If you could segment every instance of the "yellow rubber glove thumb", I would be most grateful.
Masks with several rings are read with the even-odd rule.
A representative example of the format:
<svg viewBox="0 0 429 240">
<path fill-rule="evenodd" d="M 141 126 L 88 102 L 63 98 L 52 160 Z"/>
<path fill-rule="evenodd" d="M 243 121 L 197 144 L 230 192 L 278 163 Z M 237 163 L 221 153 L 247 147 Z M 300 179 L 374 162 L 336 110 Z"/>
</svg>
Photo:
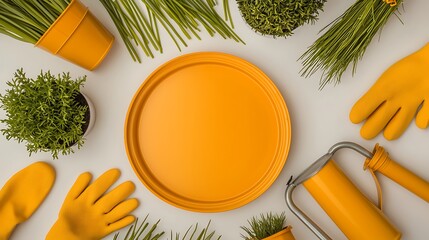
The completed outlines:
<svg viewBox="0 0 429 240">
<path fill-rule="evenodd" d="M 397 139 L 406 129 L 416 115 L 416 125 L 421 128 L 427 128 L 429 121 L 429 43 L 418 51 L 408 56 L 397 62 L 385 71 L 373 86 L 356 103 L 353 107 L 350 113 L 350 120 L 354 123 L 359 123 L 367 119 L 361 129 L 361 136 L 366 139 L 370 139 L 374 137 L 384 129 L 384 137 L 389 140 Z"/>
<path fill-rule="evenodd" d="M 117 169 L 111 169 L 103 174 L 91 184 L 90 183 L 92 176 L 89 172 L 84 173 L 79 176 L 67 195 L 62 206 L 57 220 L 49 232 L 46 238 L 48 240 L 98 240 L 109 234 L 134 222 L 135 217 L 128 214 L 138 207 L 139 203 L 137 199 L 126 199 L 135 191 L 135 185 L 130 181 L 124 182 L 109 192 L 106 191 L 118 180 L 121 172 Z"/>
<path fill-rule="evenodd" d="M 16 226 L 31 217 L 44 200 L 50 191 L 55 181 L 55 171 L 48 163 L 38 162 L 30 165 L 13 175 L 7 182 L 0 191 L 0 240 L 4 240 L 9 238 Z"/>
</svg>

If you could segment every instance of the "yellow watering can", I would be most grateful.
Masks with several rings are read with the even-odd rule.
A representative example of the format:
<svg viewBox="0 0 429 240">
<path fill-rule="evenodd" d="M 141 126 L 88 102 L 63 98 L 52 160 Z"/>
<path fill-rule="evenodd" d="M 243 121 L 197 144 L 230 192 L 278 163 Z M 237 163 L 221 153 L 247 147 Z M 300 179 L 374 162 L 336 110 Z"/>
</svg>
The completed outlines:
<svg viewBox="0 0 429 240">
<path fill-rule="evenodd" d="M 294 180 L 290 180 L 287 186 L 285 194 L 286 203 L 291 211 L 320 239 L 324 240 L 331 239 L 326 233 L 303 212 L 294 204 L 292 197 L 293 190 L 302 183 L 308 191 L 334 222 L 338 226 L 348 239 L 355 240 L 392 240 L 401 238 L 401 234 L 388 220 L 381 210 L 381 192 L 380 187 L 376 178 L 374 172 L 379 172 L 396 182 L 429 203 L 429 183 L 392 160 L 384 149 L 377 144 L 372 153 L 359 145 L 351 142 L 340 142 L 331 147 L 328 152 L 320 158 L 305 170 Z M 369 169 L 376 181 L 379 197 L 379 207 L 376 206 L 364 196 L 339 167 L 332 158 L 336 152 L 344 147 L 355 151 L 366 157 L 364 165 L 364 169 Z"/>
</svg>

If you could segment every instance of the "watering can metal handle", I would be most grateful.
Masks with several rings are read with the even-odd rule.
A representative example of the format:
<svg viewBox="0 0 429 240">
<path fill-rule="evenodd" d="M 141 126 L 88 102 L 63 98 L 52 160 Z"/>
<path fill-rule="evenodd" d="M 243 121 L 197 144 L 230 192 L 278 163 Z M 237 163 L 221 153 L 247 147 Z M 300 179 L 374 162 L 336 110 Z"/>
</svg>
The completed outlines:
<svg viewBox="0 0 429 240">
<path fill-rule="evenodd" d="M 326 154 L 321 157 L 317 160 L 299 175 L 298 176 L 295 180 L 289 182 L 288 184 L 293 184 L 298 185 L 302 183 L 316 174 L 326 165 L 328 161 L 332 159 L 333 155 L 339 150 L 344 148 L 348 148 L 353 150 L 370 159 L 373 157 L 373 154 L 369 151 L 361 146 L 357 144 L 352 142 L 348 142 L 344 141 L 345 142 L 340 142 L 332 146 Z"/>
<path fill-rule="evenodd" d="M 327 154 L 326 154 L 320 158 L 302 173 L 294 180 L 291 178 L 287 184 L 287 187 L 285 193 L 285 200 L 289 209 L 321 240 L 331 240 L 331 238 L 313 221 L 303 212 L 299 209 L 293 201 L 292 196 L 293 191 L 297 186 L 316 174 L 320 169 L 322 169 L 337 151 L 343 148 L 348 148 L 353 150 L 368 158 L 372 158 L 373 154 L 369 151 L 361 146 L 355 143 L 351 142 L 339 142 L 330 148 Z"/>
<path fill-rule="evenodd" d="M 332 155 L 333 155 L 339 150 L 343 148 L 348 148 L 353 150 L 359 153 L 367 158 L 371 158 L 373 157 L 373 153 L 369 151 L 365 148 L 355 143 L 351 142 L 343 141 L 345 142 L 340 142 L 335 144 L 329 149 L 328 153 Z"/>
<path fill-rule="evenodd" d="M 294 189 L 295 189 L 297 185 L 293 184 L 288 184 L 286 190 L 285 194 L 285 198 L 287 205 L 292 212 L 321 240 L 331 240 L 331 238 L 313 221 L 303 212 L 297 207 L 293 201 L 292 197 L 292 193 Z"/>
</svg>

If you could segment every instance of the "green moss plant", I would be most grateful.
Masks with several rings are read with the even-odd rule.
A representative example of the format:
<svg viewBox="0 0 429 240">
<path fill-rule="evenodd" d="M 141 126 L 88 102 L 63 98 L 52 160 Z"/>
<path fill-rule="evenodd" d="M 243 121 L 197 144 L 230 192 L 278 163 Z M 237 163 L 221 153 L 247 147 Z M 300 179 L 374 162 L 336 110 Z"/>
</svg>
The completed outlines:
<svg viewBox="0 0 429 240">
<path fill-rule="evenodd" d="M 69 4 L 70 0 L 0 0 L 0 33 L 4 34 L 24 42 L 35 44 L 64 10 Z"/>
<path fill-rule="evenodd" d="M 68 73 L 53 75 L 49 72 L 41 72 L 35 79 L 27 77 L 22 68 L 15 72 L 12 80 L 7 82 L 8 88 L 5 95 L 0 95 L 0 107 L 6 111 L 6 119 L 0 120 L 7 127 L 1 130 L 2 134 L 9 140 L 14 139 L 20 142 L 25 142 L 28 151 L 30 155 L 36 152 L 51 152 L 53 158 L 57 159 L 59 154 L 67 155 L 74 152 L 70 146 L 75 144 L 80 148 L 84 142 L 83 134 L 85 124 L 87 124 L 86 115 L 88 112 L 88 106 L 81 103 L 78 98 L 80 94 L 80 88 L 86 80 L 86 76 L 73 80 Z"/>
<path fill-rule="evenodd" d="M 270 35 L 276 37 L 284 37 L 291 36 L 295 29 L 307 23 L 314 23 L 317 19 L 320 10 L 321 11 L 326 0 L 263 0 L 265 1 L 257 0 L 237 0 L 238 7 L 244 19 L 253 30 L 263 35 Z"/>
<path fill-rule="evenodd" d="M 273 235 L 283 230 L 286 220 L 285 213 L 277 214 L 270 213 L 265 214 L 261 214 L 259 218 L 257 217 L 253 217 L 247 221 L 251 227 L 242 226 L 241 229 L 245 231 L 245 234 L 241 234 L 242 238 L 246 240 L 261 240 L 268 237 Z"/>
</svg>

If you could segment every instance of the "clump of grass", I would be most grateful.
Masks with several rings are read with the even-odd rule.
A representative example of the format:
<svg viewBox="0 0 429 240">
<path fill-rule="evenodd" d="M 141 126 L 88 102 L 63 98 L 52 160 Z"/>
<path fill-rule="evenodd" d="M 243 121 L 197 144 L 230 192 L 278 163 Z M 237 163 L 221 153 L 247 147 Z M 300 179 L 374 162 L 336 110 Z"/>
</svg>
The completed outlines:
<svg viewBox="0 0 429 240">
<path fill-rule="evenodd" d="M 147 221 L 148 215 L 147 215 L 139 226 L 138 219 L 136 219 L 135 223 L 130 226 L 126 234 L 123 239 L 124 240 L 158 240 L 165 232 L 156 233 L 156 230 L 160 221 L 159 219 L 155 224 L 152 224 Z M 118 231 L 114 236 L 113 240 L 118 240 L 120 235 Z"/>
<path fill-rule="evenodd" d="M 320 83 L 321 90 L 327 84 L 333 82 L 336 84 L 340 83 L 341 77 L 351 63 L 352 65 L 352 72 L 355 73 L 358 63 L 362 58 L 368 46 L 374 37 L 383 27 L 391 16 L 395 13 L 398 8 L 402 3 L 402 0 L 397 0 L 397 5 L 393 5 L 382 0 L 358 0 L 340 16 L 322 30 L 327 30 L 323 35 L 316 40 L 300 58 L 303 64 L 301 71 L 302 76 L 309 77 L 318 71 L 322 72 Z"/>
<path fill-rule="evenodd" d="M 24 42 L 35 44 L 53 23 L 69 4 L 71 0 L 0 0 L 0 33 L 4 34 Z"/>
<path fill-rule="evenodd" d="M 130 226 L 126 234 L 122 239 L 125 240 L 158 240 L 166 232 L 157 232 L 156 230 L 160 221 L 159 219 L 155 224 L 152 224 L 147 221 L 148 214 L 140 225 L 138 223 L 138 219 L 136 219 L 135 223 Z M 171 231 L 170 236 L 170 240 L 210 240 L 214 239 L 218 240 L 221 239 L 221 236 L 216 237 L 215 231 L 209 231 L 211 221 L 210 220 L 204 229 L 198 230 L 198 223 L 189 227 L 183 236 L 178 233 L 173 234 L 173 231 Z M 119 240 L 120 233 L 118 231 L 114 236 L 113 240 Z"/>
<path fill-rule="evenodd" d="M 180 51 L 183 46 L 187 47 L 187 40 L 194 38 L 201 39 L 199 33 L 204 29 L 211 36 L 218 34 L 225 39 L 232 39 L 238 42 L 244 43 L 242 40 L 232 29 L 233 25 L 228 0 L 223 0 L 224 19 L 217 13 L 216 8 L 218 4 L 216 0 L 191 0 L 183 1 L 161 0 L 141 0 L 145 9 L 141 8 L 141 4 L 137 4 L 134 0 L 99 0 L 103 5 L 111 17 L 123 40 L 130 54 L 134 61 L 142 62 L 136 47 L 140 46 L 146 56 L 153 58 L 154 56 L 153 51 L 163 52 L 162 43 L 159 30 L 160 26 L 166 31 Z M 226 23 L 229 21 L 231 26 Z"/>
<path fill-rule="evenodd" d="M 207 225 L 203 229 L 198 231 L 198 223 L 193 227 L 192 225 L 188 228 L 182 238 L 179 233 L 175 233 L 174 237 L 172 231 L 170 234 L 170 239 L 173 240 L 210 240 L 214 239 L 218 240 L 221 239 L 221 235 L 216 238 L 215 234 L 216 235 L 215 231 L 209 231 L 211 221 L 209 221 Z M 191 231 L 192 227 L 193 229 L 191 233 Z"/>
</svg>

